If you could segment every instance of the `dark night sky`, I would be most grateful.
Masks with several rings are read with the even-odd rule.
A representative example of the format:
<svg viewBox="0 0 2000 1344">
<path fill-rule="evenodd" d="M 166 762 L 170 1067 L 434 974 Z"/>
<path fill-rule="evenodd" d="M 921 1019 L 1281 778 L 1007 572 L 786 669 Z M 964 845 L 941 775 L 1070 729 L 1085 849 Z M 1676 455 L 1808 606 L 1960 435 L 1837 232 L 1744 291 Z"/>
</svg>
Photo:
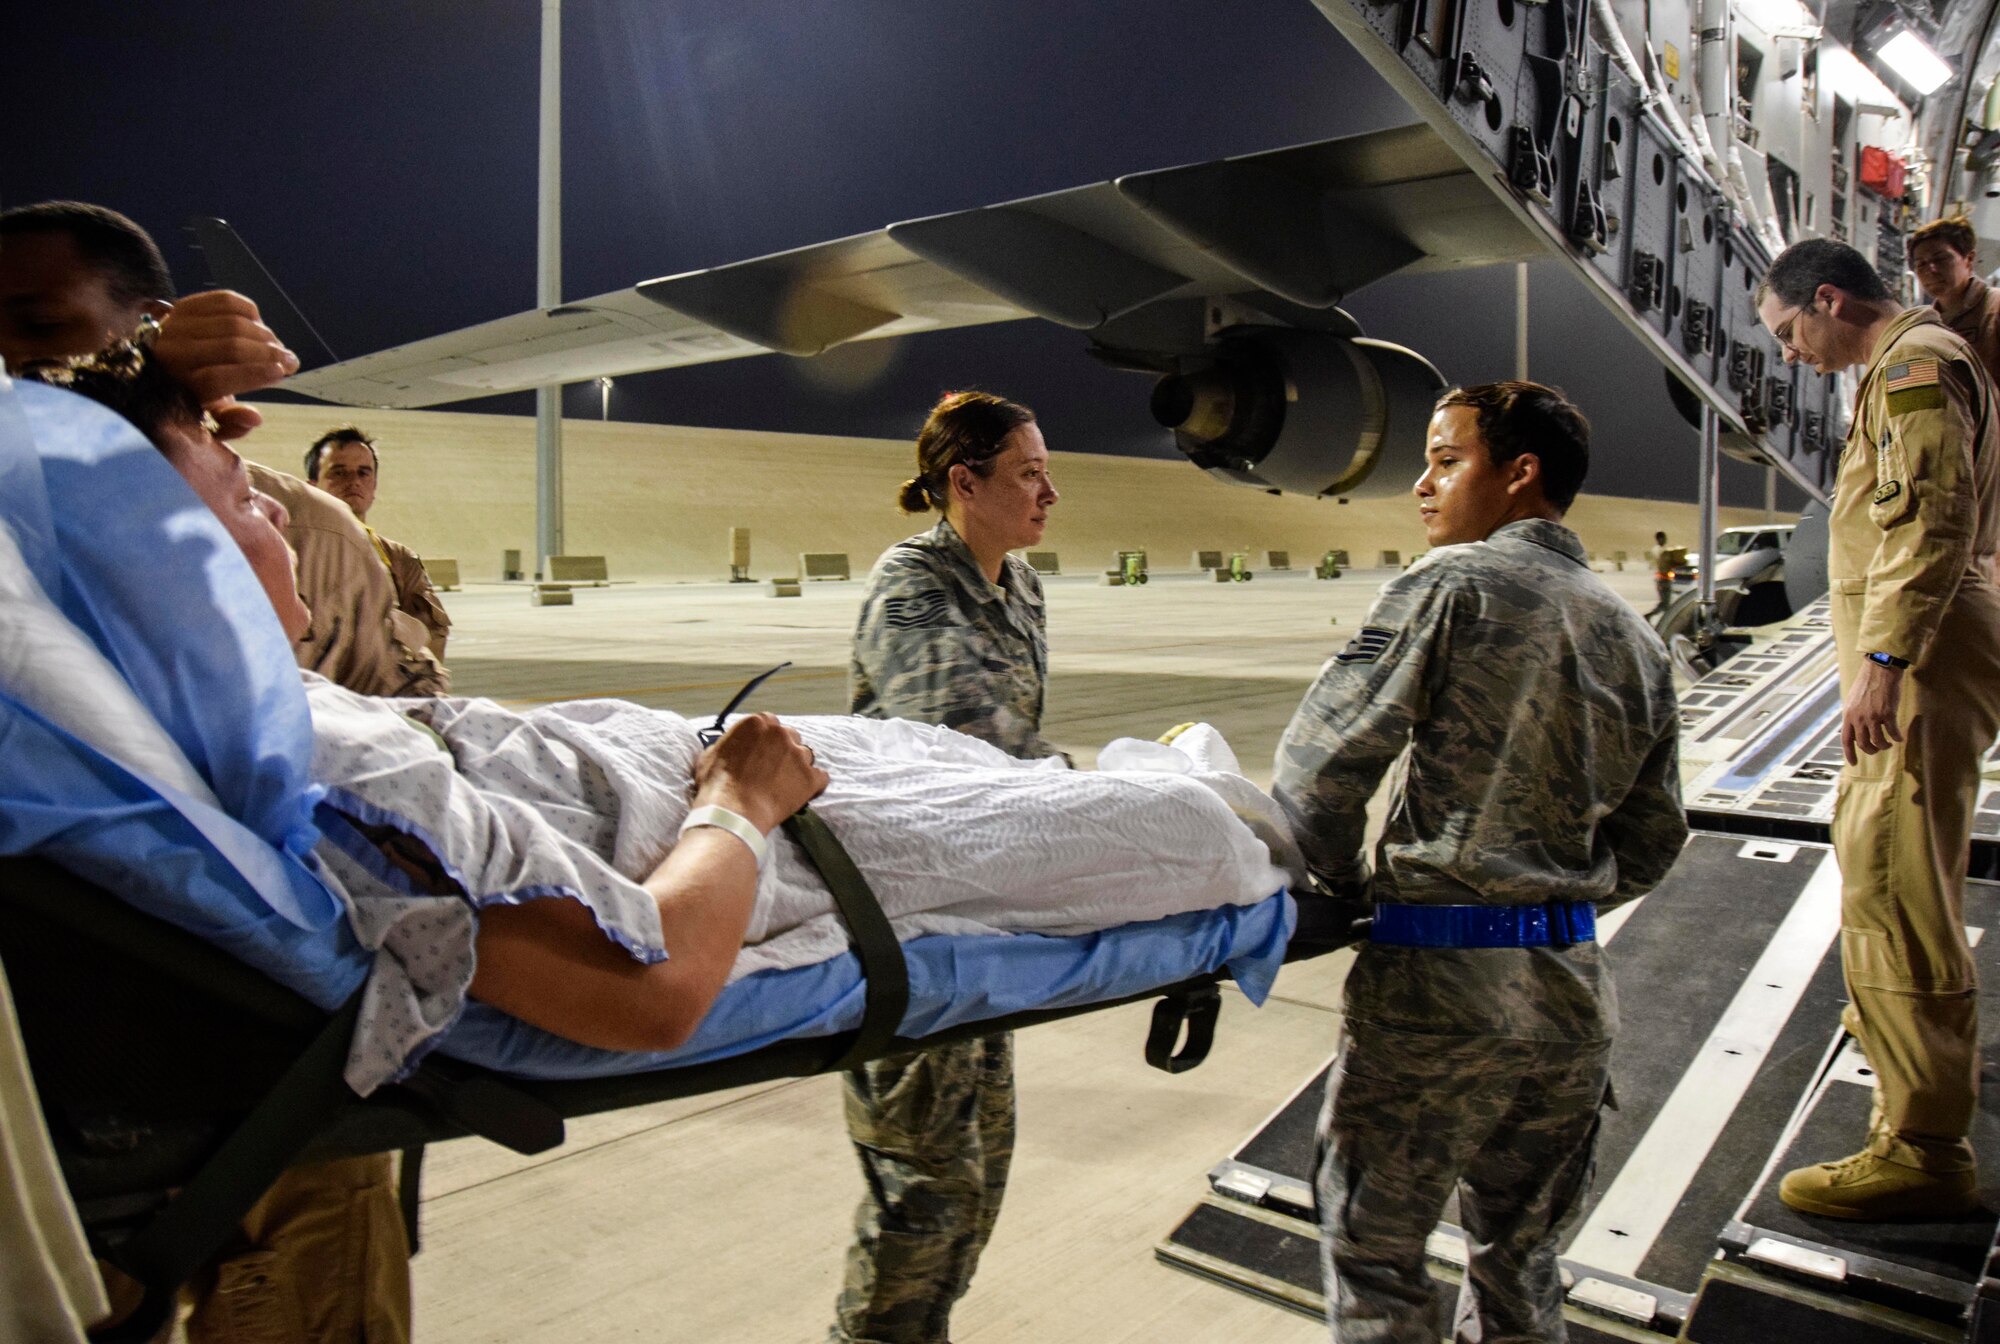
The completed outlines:
<svg viewBox="0 0 2000 1344">
<path fill-rule="evenodd" d="M 564 294 L 575 299 L 669 274 L 1128 173 L 1401 124 L 1415 118 L 1306 0 L 567 0 L 564 12 Z M 0 205 L 66 195 L 118 207 L 154 231 L 184 288 L 206 279 L 177 227 L 195 213 L 228 217 L 341 355 L 356 354 L 533 306 L 539 6 L 534 0 L 299 0 L 281 5 L 230 0 L 70 0 L 62 5 L 8 5 L 0 19 Z M 611 397 L 614 418 L 904 438 L 940 389 L 984 385 L 1035 405 L 1056 448 L 1172 455 L 1145 412 L 1147 381 L 1096 366 L 1076 333 L 1030 321 L 857 346 L 810 362 L 774 356 L 620 379 Z M 1671 410 L 1656 364 L 1556 263 L 1533 267 L 1531 374 L 1567 388 L 1596 423 L 1591 489 L 1607 493 L 1693 498 L 1696 436 Z M 1512 268 L 1450 277 L 1388 279 L 1345 304 L 1373 335 L 1417 347 L 1458 383 L 1512 373 Z M 1725 501 L 1761 504 L 1761 472 L 1725 463 Z M 571 388 L 570 414 L 596 413 L 595 388 Z M 463 407 L 523 411 L 526 396 Z"/>
</svg>

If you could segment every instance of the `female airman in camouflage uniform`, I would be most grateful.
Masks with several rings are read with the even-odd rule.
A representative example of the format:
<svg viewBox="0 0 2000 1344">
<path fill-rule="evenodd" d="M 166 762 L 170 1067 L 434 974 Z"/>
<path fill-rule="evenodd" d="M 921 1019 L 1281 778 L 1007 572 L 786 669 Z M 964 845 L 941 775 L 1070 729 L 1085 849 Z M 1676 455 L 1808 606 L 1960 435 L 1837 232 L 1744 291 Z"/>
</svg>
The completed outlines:
<svg viewBox="0 0 2000 1344">
<path fill-rule="evenodd" d="M 1040 735 L 1047 661 L 1043 596 L 1035 571 L 1008 551 L 1037 543 L 1057 494 L 1049 479 L 1047 450 L 1031 411 L 987 393 L 950 393 L 935 406 L 917 441 L 918 475 L 903 485 L 899 502 L 907 514 L 938 508 L 943 521 L 884 553 L 866 583 L 850 669 L 851 712 L 878 718 L 900 717 L 958 729 L 1024 759 L 1059 754 Z M 847 1123 L 867 1180 L 831 1339 L 836 1344 L 940 1344 L 948 1338 L 950 1309 L 966 1289 L 997 1218 L 1014 1142 L 1012 1035 L 1004 1033 L 868 1063 L 847 1075 Z"/>
</svg>

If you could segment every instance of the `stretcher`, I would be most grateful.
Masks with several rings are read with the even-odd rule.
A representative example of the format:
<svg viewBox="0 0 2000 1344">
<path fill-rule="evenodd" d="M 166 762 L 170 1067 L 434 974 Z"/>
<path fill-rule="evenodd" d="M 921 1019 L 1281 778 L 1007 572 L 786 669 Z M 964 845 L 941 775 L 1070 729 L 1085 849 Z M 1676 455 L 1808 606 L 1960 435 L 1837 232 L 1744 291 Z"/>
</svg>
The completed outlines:
<svg viewBox="0 0 2000 1344">
<path fill-rule="evenodd" d="M 561 1144 L 568 1117 L 847 1067 L 868 1059 L 1140 999 L 1158 998 L 1146 1057 L 1171 1073 L 1196 1066 L 1211 1044 L 1224 978 L 1261 1000 L 1281 959 L 1344 945 L 1355 911 L 1286 894 L 1078 935 L 928 936 L 900 944 L 844 850 L 811 812 L 786 824 L 832 889 L 853 949 L 827 962 L 742 977 L 724 991 L 689 1044 L 669 1055 L 621 1056 L 573 1045 L 471 1003 L 389 1084 L 360 1097 L 344 1077 L 374 962 L 311 862 L 320 789 L 310 781 L 313 730 L 289 650 L 233 540 L 142 437 L 79 398 L 0 382 L 0 667 L 0 856 L 0 952 L 63 1173 L 98 1252 L 144 1287 L 146 1300 L 118 1337 L 147 1338 L 169 1310 L 175 1289 L 213 1256 L 278 1173 L 299 1162 L 395 1151 L 406 1153 L 405 1212 L 414 1229 L 415 1171 L 426 1143 L 476 1134 L 529 1154 Z"/>
<path fill-rule="evenodd" d="M 527 1155 L 561 1145 L 568 1118 L 852 1066 L 871 1058 L 1147 999 L 1157 1000 L 1144 1050 L 1149 1064 L 1175 1073 L 1198 1066 L 1212 1044 L 1227 969 L 1205 969 L 1168 983 L 1131 988 L 1095 1003 L 1025 1009 L 908 1039 L 882 1017 L 896 1006 L 880 999 L 858 1025 L 828 1034 L 790 1039 L 697 1064 L 583 1078 L 523 1079 L 434 1050 L 407 1079 L 359 1099 L 341 1077 L 360 994 L 330 1013 L 220 950 L 40 858 L 0 858 L 0 957 L 13 991 L 30 1062 L 65 1178 L 96 1251 L 147 1289 L 146 1305 L 107 1339 L 149 1339 L 170 1310 L 175 1290 L 221 1249 L 246 1211 L 285 1168 L 298 1163 L 393 1151 L 404 1154 L 404 1210 L 415 1247 L 417 1178 L 425 1144 L 475 1134 Z M 1306 896 L 1283 959 L 1321 955 L 1352 942 L 1353 909 Z"/>
</svg>

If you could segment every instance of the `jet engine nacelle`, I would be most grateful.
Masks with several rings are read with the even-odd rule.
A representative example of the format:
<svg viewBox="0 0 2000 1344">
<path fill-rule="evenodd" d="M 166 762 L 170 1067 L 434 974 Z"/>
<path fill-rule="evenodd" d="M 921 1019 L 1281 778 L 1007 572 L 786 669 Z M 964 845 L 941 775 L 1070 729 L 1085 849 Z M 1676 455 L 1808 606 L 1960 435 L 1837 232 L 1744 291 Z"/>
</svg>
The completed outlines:
<svg viewBox="0 0 2000 1344">
<path fill-rule="evenodd" d="M 1407 492 L 1423 470 L 1426 426 L 1445 380 L 1427 360 L 1406 348 L 1380 341 L 1291 328 L 1235 328 L 1209 346 L 1207 363 L 1161 378 L 1150 402 L 1155 420 L 1174 431 L 1177 446 L 1195 464 L 1229 483 L 1320 496 L 1384 498 Z"/>
</svg>

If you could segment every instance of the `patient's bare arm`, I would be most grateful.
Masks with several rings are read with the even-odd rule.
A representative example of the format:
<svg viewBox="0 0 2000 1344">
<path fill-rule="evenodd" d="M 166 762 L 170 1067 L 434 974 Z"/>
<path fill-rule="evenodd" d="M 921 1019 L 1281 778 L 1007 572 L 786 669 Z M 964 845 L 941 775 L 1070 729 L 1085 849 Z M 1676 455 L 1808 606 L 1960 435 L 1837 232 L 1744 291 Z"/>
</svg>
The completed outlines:
<svg viewBox="0 0 2000 1344">
<path fill-rule="evenodd" d="M 690 830 L 645 883 L 657 902 L 669 959 L 653 966 L 642 966 L 605 938 L 586 909 L 571 901 L 546 900 L 482 911 L 476 943 L 477 967 L 470 989 L 471 996 L 557 1035 L 605 1049 L 654 1051 L 676 1048 L 690 1037 L 723 987 L 749 922 L 758 876 L 753 855 L 740 839 L 716 828 Z M 739 812 L 766 834 L 824 789 L 828 779 L 795 733 L 767 714 L 740 719 L 697 763 L 694 805 L 717 805 Z"/>
</svg>

